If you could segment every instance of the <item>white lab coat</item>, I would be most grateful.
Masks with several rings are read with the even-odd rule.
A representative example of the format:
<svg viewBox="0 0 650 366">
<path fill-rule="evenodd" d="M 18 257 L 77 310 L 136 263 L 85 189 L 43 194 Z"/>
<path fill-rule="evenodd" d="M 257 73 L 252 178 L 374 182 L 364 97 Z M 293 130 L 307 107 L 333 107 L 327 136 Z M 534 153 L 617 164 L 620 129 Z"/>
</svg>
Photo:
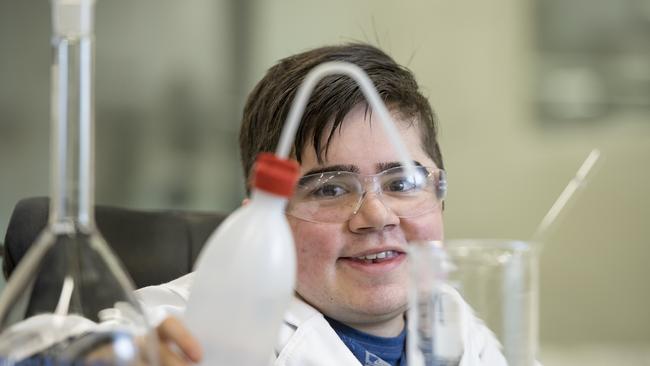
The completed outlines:
<svg viewBox="0 0 650 366">
<path fill-rule="evenodd" d="M 295 297 L 285 315 L 276 346 L 273 366 L 361 366 L 361 364 L 338 336 L 320 312 L 300 299 Z M 450 298 L 457 306 L 455 312 L 462 327 L 461 332 L 455 331 L 451 336 L 456 337 L 463 350 L 463 354 L 460 366 L 503 366 L 507 364 L 501 353 L 499 344 L 490 331 L 473 315 L 471 310 L 455 291 Z M 193 274 L 189 274 L 173 281 L 159 286 L 151 286 L 136 291 L 136 295 L 143 305 L 145 310 L 156 324 L 169 315 L 182 317 L 189 295 Z"/>
</svg>

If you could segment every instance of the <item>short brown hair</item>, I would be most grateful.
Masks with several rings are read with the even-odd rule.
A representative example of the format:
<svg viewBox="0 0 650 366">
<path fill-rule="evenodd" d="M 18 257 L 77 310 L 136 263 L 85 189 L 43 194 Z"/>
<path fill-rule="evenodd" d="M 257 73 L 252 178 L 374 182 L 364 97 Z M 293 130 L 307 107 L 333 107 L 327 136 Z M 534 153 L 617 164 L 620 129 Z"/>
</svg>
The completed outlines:
<svg viewBox="0 0 650 366">
<path fill-rule="evenodd" d="M 308 72 L 321 63 L 332 61 L 343 61 L 352 63 L 363 69 L 369 76 L 383 100 L 393 112 L 398 112 L 404 117 L 414 119 L 419 126 L 422 136 L 422 147 L 440 169 L 444 168 L 441 154 L 437 139 L 437 123 L 435 115 L 427 99 L 420 93 L 418 85 L 411 71 L 395 62 L 391 57 L 376 47 L 365 44 L 349 44 L 316 48 L 281 60 L 269 69 L 250 94 L 245 105 L 240 133 L 240 151 L 246 182 L 249 182 L 249 176 L 256 157 L 261 152 L 272 151 L 276 149 L 288 113 L 298 89 Z M 303 149 L 310 139 L 318 159 L 322 162 L 322 156 L 326 153 L 334 133 L 339 128 L 344 117 L 358 104 L 364 102 L 365 98 L 355 81 L 344 75 L 331 75 L 321 80 L 315 88 L 307 105 L 295 138 L 293 149 L 293 154 L 300 163 Z M 321 144 L 323 133 L 329 133 L 324 147 Z M 333 125 L 328 129 L 328 123 L 333 121 Z"/>
</svg>

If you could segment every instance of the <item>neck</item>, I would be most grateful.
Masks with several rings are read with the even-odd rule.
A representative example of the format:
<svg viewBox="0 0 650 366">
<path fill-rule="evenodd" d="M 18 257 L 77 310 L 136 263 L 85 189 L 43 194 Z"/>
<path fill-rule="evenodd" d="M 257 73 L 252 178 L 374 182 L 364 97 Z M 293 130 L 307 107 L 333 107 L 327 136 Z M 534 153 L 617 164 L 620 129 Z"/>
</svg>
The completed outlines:
<svg viewBox="0 0 650 366">
<path fill-rule="evenodd" d="M 83 227 L 92 227 L 94 223 L 92 207 L 93 203 L 93 120 L 91 84 L 92 80 L 92 41 L 90 37 L 69 38 L 54 37 L 54 56 L 52 102 L 52 186 L 50 212 L 50 224 L 59 226 L 71 223 Z"/>
<path fill-rule="evenodd" d="M 84 229 L 92 229 L 94 225 L 93 203 L 94 197 L 94 158 L 93 143 L 94 133 L 93 54 L 92 19 L 94 2 L 90 0 L 73 3 L 53 0 L 53 40 L 54 53 L 52 72 L 52 123 L 51 184 L 50 225 L 56 229 L 71 230 L 72 226 Z M 64 18 L 61 14 L 69 15 Z M 69 14 L 78 16 L 78 19 Z"/>
</svg>

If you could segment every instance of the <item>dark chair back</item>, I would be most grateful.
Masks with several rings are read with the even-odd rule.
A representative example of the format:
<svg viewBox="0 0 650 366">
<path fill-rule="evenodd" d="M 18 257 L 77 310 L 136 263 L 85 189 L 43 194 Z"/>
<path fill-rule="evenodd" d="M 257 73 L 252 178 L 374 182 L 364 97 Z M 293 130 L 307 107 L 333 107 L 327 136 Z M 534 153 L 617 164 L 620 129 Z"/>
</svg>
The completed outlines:
<svg viewBox="0 0 650 366">
<path fill-rule="evenodd" d="M 190 272 L 199 253 L 208 237 L 227 215 L 214 213 L 166 210 L 158 211 L 144 211 L 97 205 L 95 209 L 96 222 L 99 230 L 124 265 L 137 287 L 159 284 L 172 280 Z M 18 202 L 12 214 L 5 237 L 3 261 L 4 276 L 8 279 L 16 266 L 40 233 L 46 227 L 49 211 L 49 199 L 44 197 L 22 199 Z"/>
</svg>

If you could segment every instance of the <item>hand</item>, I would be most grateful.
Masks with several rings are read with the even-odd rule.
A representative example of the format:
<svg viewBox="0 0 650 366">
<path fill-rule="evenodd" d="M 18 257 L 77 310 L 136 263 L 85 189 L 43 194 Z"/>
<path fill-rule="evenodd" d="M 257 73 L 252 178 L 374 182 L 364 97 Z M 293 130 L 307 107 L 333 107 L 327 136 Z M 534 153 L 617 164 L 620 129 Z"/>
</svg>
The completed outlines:
<svg viewBox="0 0 650 366">
<path fill-rule="evenodd" d="M 157 333 L 159 338 L 160 348 L 160 361 L 163 366 L 185 366 L 191 363 L 195 363 L 200 361 L 202 357 L 202 350 L 199 343 L 180 320 L 174 317 L 167 317 L 157 328 Z"/>
</svg>

